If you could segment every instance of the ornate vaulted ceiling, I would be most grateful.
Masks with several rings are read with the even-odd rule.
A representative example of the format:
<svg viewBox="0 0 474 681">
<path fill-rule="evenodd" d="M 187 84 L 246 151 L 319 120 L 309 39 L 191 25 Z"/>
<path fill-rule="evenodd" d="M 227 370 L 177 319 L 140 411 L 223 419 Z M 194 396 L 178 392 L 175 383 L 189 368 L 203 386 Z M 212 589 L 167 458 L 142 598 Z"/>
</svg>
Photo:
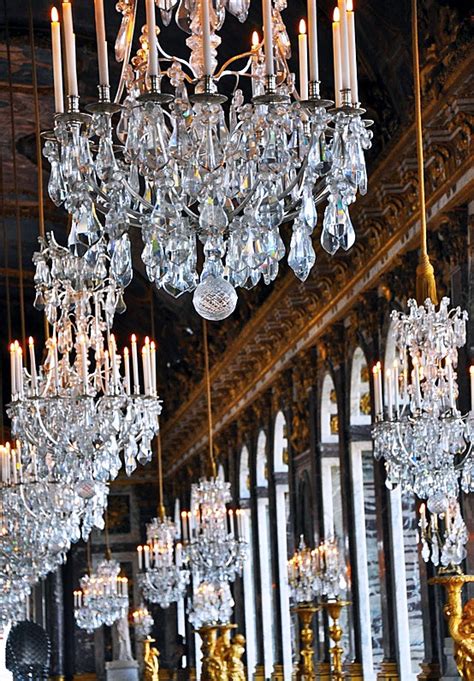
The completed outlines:
<svg viewBox="0 0 474 681">
<path fill-rule="evenodd" d="M 374 146 L 369 155 L 371 190 L 354 212 L 358 241 L 353 251 L 330 258 L 317 249 L 318 263 L 304 286 L 285 268 L 273 285 L 240 292 L 238 309 L 228 321 L 210 325 L 210 347 L 218 421 L 223 425 L 266 384 L 292 356 L 315 336 L 323 319 L 346 308 L 355 284 L 361 288 L 374 285 L 380 256 L 390 251 L 413 214 L 415 175 L 411 133 L 412 87 L 409 0 L 358 0 L 357 26 L 362 100 L 374 122 Z M 28 28 L 28 2 L 7 0 L 0 10 L 0 157 L 3 230 L 0 252 L 0 313 L 4 321 L 11 317 L 14 335 L 21 334 L 20 295 L 24 289 L 27 334 L 42 335 L 42 319 L 32 308 L 33 290 L 31 259 L 38 233 L 37 208 L 37 173 L 31 55 Z M 123 339 L 132 332 L 149 333 L 154 325 L 161 353 L 161 392 L 165 401 L 164 432 L 170 466 L 187 452 L 197 450 L 203 439 L 204 397 L 201 322 L 193 310 L 189 295 L 175 300 L 149 287 L 139 258 L 141 237 L 136 233 L 134 240 L 136 278 L 127 291 L 128 313 L 117 320 L 117 332 Z M 446 88 L 457 89 L 459 102 L 468 97 L 470 71 L 465 62 L 469 38 L 469 2 L 421 0 L 420 15 L 425 103 L 436 143 L 436 129 L 454 133 L 454 125 L 464 125 L 462 104 L 457 118 L 446 109 Z M 32 1 L 35 36 L 40 117 L 43 130 L 50 125 L 53 101 L 49 31 L 49 2 Z M 80 89 L 84 104 L 95 99 L 96 85 L 95 37 L 93 27 L 93 2 L 74 1 Z M 219 54 L 223 60 L 233 54 L 236 45 L 246 48 L 252 31 L 260 27 L 260 1 L 252 0 L 249 21 L 242 26 L 231 17 L 225 22 Z M 319 0 L 323 96 L 332 94 L 332 76 L 330 19 L 334 2 Z M 66 233 L 65 213 L 46 200 L 46 229 L 54 228 L 59 238 Z M 293 40 L 307 2 L 303 0 L 291 0 L 284 17 Z M 163 43 L 170 51 L 186 53 L 181 32 L 173 26 L 163 32 Z M 119 21 L 114 0 L 106 0 L 109 45 L 113 44 Z M 465 161 L 459 149 L 456 161 L 460 168 Z M 436 178 L 433 174 L 431 188 L 436 193 Z M 440 111 L 437 122 L 434 113 L 438 104 Z M 43 176 L 47 183 L 48 170 L 45 166 Z M 6 358 L 2 341 L 2 362 Z M 4 396 L 8 387 L 4 377 Z"/>
</svg>

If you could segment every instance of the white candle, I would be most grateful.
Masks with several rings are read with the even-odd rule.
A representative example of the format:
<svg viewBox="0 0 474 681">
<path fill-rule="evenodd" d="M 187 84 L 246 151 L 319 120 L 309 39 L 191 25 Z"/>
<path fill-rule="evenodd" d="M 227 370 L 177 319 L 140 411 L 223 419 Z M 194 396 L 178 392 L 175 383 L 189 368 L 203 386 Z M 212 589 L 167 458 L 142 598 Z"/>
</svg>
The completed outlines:
<svg viewBox="0 0 474 681">
<path fill-rule="evenodd" d="M 399 415 L 400 408 L 399 387 L 399 376 L 398 363 L 395 359 L 393 366 L 394 388 L 394 392 L 395 414 L 397 418 Z"/>
<path fill-rule="evenodd" d="M 210 13 L 210 0 L 201 0 L 201 15 L 202 37 L 203 62 L 204 76 L 211 76 L 212 74 L 211 36 Z"/>
<path fill-rule="evenodd" d="M 149 569 L 150 567 L 150 550 L 148 545 L 145 545 L 144 548 L 144 559 L 145 569 Z"/>
<path fill-rule="evenodd" d="M 11 455 L 12 466 L 13 478 L 13 482 L 16 486 L 18 480 L 17 477 L 16 453 L 16 452 L 13 448 Z"/>
<path fill-rule="evenodd" d="M 138 546 L 137 548 L 138 562 L 138 566 L 139 570 L 142 570 L 143 568 L 143 548 L 142 546 Z"/>
<path fill-rule="evenodd" d="M 129 395 L 131 394 L 130 371 L 129 351 L 126 346 L 124 349 L 124 356 L 125 378 L 125 386 L 126 394 Z"/>
<path fill-rule="evenodd" d="M 157 45 L 156 25 L 155 4 L 155 0 L 146 0 L 146 16 L 148 35 L 148 70 L 147 72 L 149 77 L 159 75 L 159 69 Z"/>
<path fill-rule="evenodd" d="M 84 390 L 87 394 L 88 382 L 88 374 L 87 357 L 87 353 L 86 344 L 84 336 L 81 336 L 80 341 L 81 370 Z"/>
<path fill-rule="evenodd" d="M 156 346 L 153 340 L 150 345 L 151 367 L 151 384 L 152 393 L 155 397 L 157 393 L 157 383 L 156 352 Z"/>
<path fill-rule="evenodd" d="M 16 349 L 17 367 L 17 388 L 19 397 L 23 399 L 23 357 L 22 348 L 18 345 Z"/>
<path fill-rule="evenodd" d="M 16 377 L 16 353 L 15 344 L 11 342 L 10 347 L 10 359 L 11 381 L 11 385 L 12 401 L 17 394 Z"/>
<path fill-rule="evenodd" d="M 137 343 L 135 334 L 133 334 L 131 338 L 132 358 L 133 373 L 134 385 L 134 393 L 139 395 L 140 391 L 140 385 L 138 367 L 138 360 Z"/>
<path fill-rule="evenodd" d="M 420 381 L 419 364 L 417 358 L 413 358 L 413 364 L 412 379 L 414 383 L 415 391 L 415 405 L 417 408 L 421 408 L 421 390 Z"/>
<path fill-rule="evenodd" d="M 182 525 L 183 535 L 183 540 L 186 541 L 188 540 L 187 518 L 187 514 L 184 510 L 181 514 Z"/>
<path fill-rule="evenodd" d="M 152 393 L 151 361 L 151 357 L 150 340 L 148 336 L 145 339 L 146 357 L 147 365 L 148 387 L 148 394 Z"/>
<path fill-rule="evenodd" d="M 229 528 L 229 535 L 230 533 L 233 537 L 234 535 L 234 516 L 232 508 L 231 510 L 230 508 L 228 512 Z"/>
<path fill-rule="evenodd" d="M 349 55 L 348 28 L 347 23 L 346 0 L 338 0 L 338 6 L 340 14 L 340 23 L 341 27 L 340 40 L 341 74 L 342 79 L 341 84 L 342 89 L 345 90 L 350 89 L 350 78 Z"/>
<path fill-rule="evenodd" d="M 309 53 L 309 66 L 310 80 L 313 82 L 319 81 L 319 71 L 318 48 L 317 23 L 317 7 L 316 0 L 308 0 L 307 6 L 308 20 Z"/>
<path fill-rule="evenodd" d="M 35 357 L 34 346 L 34 341 L 32 337 L 29 337 L 29 352 L 30 358 L 31 376 L 31 380 L 32 384 L 33 394 L 36 395 L 37 389 L 37 374 Z"/>
<path fill-rule="evenodd" d="M 453 375 L 452 363 L 450 357 L 447 357 L 445 362 L 446 366 L 447 378 L 448 384 L 449 406 L 452 410 L 455 408 L 454 382 Z"/>
<path fill-rule="evenodd" d="M 116 343 L 114 334 L 111 334 L 110 341 L 110 351 L 112 371 L 112 392 L 115 393 L 118 382 L 118 373 L 117 358 Z"/>
<path fill-rule="evenodd" d="M 260 40 L 257 31 L 252 32 L 252 43 L 251 41 L 252 57 L 251 72 L 252 94 L 254 97 L 257 93 L 258 86 L 257 81 L 257 70 L 259 59 L 259 48 Z"/>
<path fill-rule="evenodd" d="M 350 79 L 351 95 L 353 104 L 359 103 L 358 86 L 357 57 L 356 48 L 355 23 L 355 14 L 353 8 L 353 0 L 347 0 L 346 11 L 347 23 L 348 43 L 349 57 Z"/>
<path fill-rule="evenodd" d="M 342 76 L 341 71 L 340 43 L 341 39 L 340 14 L 338 6 L 334 10 L 332 29 L 333 31 L 333 49 L 334 71 L 335 97 L 335 101 L 336 107 L 340 107 L 341 103 Z"/>
<path fill-rule="evenodd" d="M 175 552 L 175 557 L 176 565 L 179 569 L 182 565 L 182 544 L 177 542 Z"/>
<path fill-rule="evenodd" d="M 64 1 L 62 4 L 64 31 L 64 36 L 66 52 L 67 82 L 67 94 L 71 96 L 78 96 L 77 72 L 76 63 L 76 52 L 75 37 L 73 25 L 72 8 L 70 1 Z"/>
<path fill-rule="evenodd" d="M 263 0 L 263 17 L 264 39 L 265 61 L 265 70 L 267 76 L 274 76 L 273 44 L 273 32 L 272 9 L 272 0 Z"/>
<path fill-rule="evenodd" d="M 104 5 L 103 0 L 94 0 L 95 10 L 96 40 L 97 39 L 98 68 L 99 72 L 99 84 L 103 86 L 109 86 L 108 59 L 105 24 Z"/>
<path fill-rule="evenodd" d="M 299 27 L 299 34 L 298 38 L 299 54 L 300 88 L 300 96 L 303 101 L 308 100 L 308 45 L 305 20 L 301 19 Z"/>
<path fill-rule="evenodd" d="M 146 346 L 143 346 L 142 351 L 142 363 L 144 379 L 144 394 L 147 395 L 149 394 L 149 382 L 148 365 L 147 350 Z"/>
<path fill-rule="evenodd" d="M 386 370 L 387 390 L 387 394 L 388 418 L 392 420 L 393 414 L 393 384 L 392 373 L 390 369 Z"/>
<path fill-rule="evenodd" d="M 107 350 L 104 353 L 104 369 L 105 389 L 105 393 L 108 394 L 109 392 L 110 369 L 109 360 L 109 354 Z"/>
<path fill-rule="evenodd" d="M 61 32 L 58 13 L 56 7 L 53 7 L 51 11 L 51 30 L 52 50 L 53 72 L 54 93 L 55 105 L 55 113 L 64 113 L 63 79 L 62 70 L 61 37 Z"/>
<path fill-rule="evenodd" d="M 474 412 L 474 365 L 470 365 L 470 384 L 471 404 L 471 412 Z"/>
</svg>

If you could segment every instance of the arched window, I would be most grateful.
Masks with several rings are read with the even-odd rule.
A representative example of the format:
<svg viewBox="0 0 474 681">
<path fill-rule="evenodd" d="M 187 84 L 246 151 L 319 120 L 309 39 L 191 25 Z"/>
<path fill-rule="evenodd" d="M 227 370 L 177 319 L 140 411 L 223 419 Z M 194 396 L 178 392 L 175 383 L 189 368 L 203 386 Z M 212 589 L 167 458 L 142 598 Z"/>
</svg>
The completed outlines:
<svg viewBox="0 0 474 681">
<path fill-rule="evenodd" d="M 287 574 L 288 548 L 288 526 L 290 509 L 289 504 L 288 465 L 287 459 L 288 449 L 286 434 L 286 422 L 282 412 L 278 412 L 275 420 L 274 433 L 274 471 L 276 506 L 277 534 L 279 586 L 280 596 L 281 623 L 283 634 L 282 644 L 283 648 L 283 661 L 285 681 L 291 681 L 292 675 L 292 653 L 291 644 L 292 638 L 284 633 L 291 631 L 292 621 L 290 614 L 289 592 Z"/>
<path fill-rule="evenodd" d="M 321 466 L 323 501 L 323 521 L 324 539 L 334 537 L 338 538 L 340 550 L 347 556 L 348 538 L 344 530 L 339 444 L 339 419 L 336 390 L 331 376 L 328 372 L 323 379 L 321 401 L 320 423 L 321 427 Z M 352 651 L 352 627 L 349 623 L 350 609 L 344 608 L 341 617 L 341 625 L 344 631 L 343 646 L 346 656 L 350 658 Z M 351 600 L 349 591 L 344 596 Z"/>
<path fill-rule="evenodd" d="M 360 433 L 360 439 L 351 438 L 351 470 L 354 494 L 355 525 L 357 561 L 357 578 L 358 582 L 362 657 L 364 679 L 371 681 L 375 680 L 377 667 L 383 658 L 382 633 L 382 608 L 379 572 L 374 467 L 374 462 L 370 432 L 371 421 L 369 371 L 364 353 L 360 347 L 354 351 L 351 369 L 350 424 L 359 428 L 353 430 Z"/>
<path fill-rule="evenodd" d="M 417 521 L 415 502 L 413 495 L 402 496 L 399 487 L 390 492 L 390 506 L 392 537 L 392 548 L 397 606 L 397 628 L 400 674 L 401 681 L 415 681 L 419 672 L 419 666 L 424 657 L 424 644 L 420 579 L 418 560 Z M 385 368 L 391 368 L 397 358 L 393 332 L 393 321 L 389 328 L 386 346 L 385 361 Z"/>
<path fill-rule="evenodd" d="M 186 643 L 186 628 L 185 605 L 185 600 L 183 595 L 177 602 L 177 629 L 178 637 L 182 638 L 183 643 Z M 174 515 L 174 521 L 180 532 L 181 526 L 181 515 L 180 502 L 179 498 L 175 498 Z M 181 667 L 186 667 L 187 663 L 186 656 L 184 655 L 181 661 Z"/>
<path fill-rule="evenodd" d="M 241 452 L 239 474 L 239 494 L 240 506 L 244 516 L 244 522 L 247 529 L 248 546 L 248 556 L 243 568 L 244 609 L 246 641 L 247 671 L 249 681 L 253 679 L 255 668 L 257 661 L 257 643 L 254 575 L 254 562 L 252 529 L 250 499 L 250 480 L 249 453 L 247 447 L 244 446 Z"/>
<path fill-rule="evenodd" d="M 267 445 L 265 433 L 260 431 L 257 444 L 256 471 L 257 494 L 258 534 L 259 557 L 260 561 L 261 595 L 262 627 L 264 646 L 264 661 L 265 677 L 270 678 L 273 671 L 273 666 L 275 658 L 274 651 L 274 638 L 275 634 L 272 580 L 272 566 L 270 536 L 270 520 L 268 490 L 268 468 Z"/>
</svg>

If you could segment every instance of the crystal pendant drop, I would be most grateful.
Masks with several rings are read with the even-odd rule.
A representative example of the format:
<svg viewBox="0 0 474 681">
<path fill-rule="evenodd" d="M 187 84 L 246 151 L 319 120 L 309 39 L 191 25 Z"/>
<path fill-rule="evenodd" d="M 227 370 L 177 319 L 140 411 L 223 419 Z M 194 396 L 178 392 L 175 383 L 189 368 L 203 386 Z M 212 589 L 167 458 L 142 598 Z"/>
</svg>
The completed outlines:
<svg viewBox="0 0 474 681">
<path fill-rule="evenodd" d="M 234 312 L 238 299 L 237 294 L 232 284 L 224 279 L 211 276 L 209 276 L 196 287 L 193 297 L 193 304 L 197 312 L 205 319 L 212 321 L 219 321 L 228 317 Z"/>
</svg>

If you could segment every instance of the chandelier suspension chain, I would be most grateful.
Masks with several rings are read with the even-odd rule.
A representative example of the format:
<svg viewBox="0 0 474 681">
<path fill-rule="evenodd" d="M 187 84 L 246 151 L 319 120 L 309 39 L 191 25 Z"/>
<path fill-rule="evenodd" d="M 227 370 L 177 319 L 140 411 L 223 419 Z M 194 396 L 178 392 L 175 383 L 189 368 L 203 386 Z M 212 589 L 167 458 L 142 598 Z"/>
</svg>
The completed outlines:
<svg viewBox="0 0 474 681">
<path fill-rule="evenodd" d="M 162 459 L 161 433 L 159 429 L 157 436 L 157 456 L 158 478 L 158 515 L 161 520 L 164 520 L 165 516 L 164 498 L 163 489 Z"/>
<path fill-rule="evenodd" d="M 44 199 L 44 193 L 42 151 L 41 128 L 38 89 L 36 52 L 32 4 L 32 0 L 28 0 L 29 36 L 32 67 L 32 77 L 35 127 L 35 142 L 37 165 L 37 183 L 38 205 L 38 223 L 39 237 L 45 238 L 45 222 Z M 45 338 L 49 339 L 49 326 L 45 315 L 44 320 L 44 328 Z"/>
<path fill-rule="evenodd" d="M 9 95 L 9 104 L 12 144 L 13 188 L 14 186 L 15 203 L 16 237 L 17 243 L 19 278 L 20 310 L 21 331 L 23 347 L 23 351 L 26 355 L 26 324 L 25 319 L 24 296 L 23 266 L 22 255 L 22 235 L 18 194 L 17 156 L 16 155 L 16 132 L 14 108 L 13 95 L 13 80 L 11 58 L 11 48 L 9 24 L 9 20 L 6 0 L 4 0 L 5 34 L 5 39 L 7 55 L 7 64 Z"/>
<path fill-rule="evenodd" d="M 0 157 L 0 195 L 1 217 L 4 254 L 5 280 L 6 297 L 7 317 L 7 323 L 8 343 L 12 343 L 11 303 L 10 286 L 9 266 L 7 229 L 5 219 L 4 179 L 3 166 L 3 157 Z"/>
<path fill-rule="evenodd" d="M 203 319 L 203 333 L 204 349 L 205 371 L 207 401 L 208 423 L 209 453 L 212 477 L 216 477 L 217 473 L 216 464 L 214 455 L 213 436 L 212 404 L 211 385 L 209 363 L 209 351 L 208 346 L 207 323 L 205 319 Z"/>
<path fill-rule="evenodd" d="M 108 505 L 105 512 L 105 541 L 106 545 L 105 556 L 107 560 L 110 560 L 111 558 L 110 540 L 109 535 L 109 520 Z"/>
<path fill-rule="evenodd" d="M 426 298 L 430 298 L 433 303 L 437 304 L 437 296 L 434 270 L 429 258 L 427 243 L 427 227 L 425 193 L 424 164 L 421 94 L 418 29 L 417 0 L 412 0 L 412 49 L 415 103 L 415 116 L 418 174 L 418 192 L 420 211 L 420 260 L 417 268 L 416 295 L 419 305 L 425 302 Z"/>
</svg>

